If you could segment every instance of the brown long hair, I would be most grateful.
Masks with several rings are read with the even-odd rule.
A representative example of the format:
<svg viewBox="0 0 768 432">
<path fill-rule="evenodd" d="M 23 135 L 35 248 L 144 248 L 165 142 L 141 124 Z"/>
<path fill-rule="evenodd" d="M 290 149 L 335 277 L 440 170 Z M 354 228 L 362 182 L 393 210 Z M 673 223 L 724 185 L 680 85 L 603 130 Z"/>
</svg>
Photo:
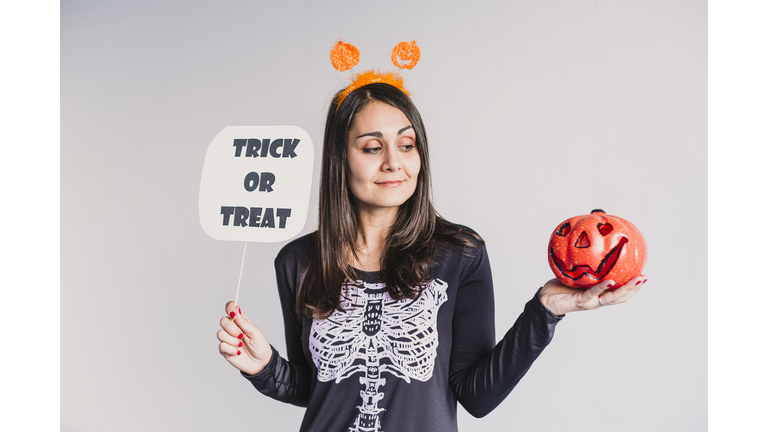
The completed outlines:
<svg viewBox="0 0 768 432">
<path fill-rule="evenodd" d="M 438 216 L 431 202 L 431 181 L 426 133 L 421 116 L 410 98 L 398 88 L 388 84 L 373 83 L 354 90 L 339 104 L 337 94 L 329 108 L 324 137 L 319 203 L 319 227 L 314 240 L 302 285 L 297 294 L 297 312 L 316 318 L 326 318 L 335 310 L 341 310 L 342 285 L 346 279 L 356 280 L 355 271 L 348 258 L 357 256 L 355 249 L 359 223 L 354 199 L 347 185 L 347 134 L 357 114 L 371 102 L 378 101 L 391 105 L 404 113 L 412 125 L 416 135 L 415 145 L 422 161 L 414 194 L 399 209 L 396 220 L 383 247 L 380 268 L 380 277 L 391 297 L 396 300 L 417 297 L 431 279 L 429 272 L 437 251 L 436 240 L 443 239 L 465 247 L 475 245 L 464 237 L 458 236 L 462 229 Z M 467 232 L 481 242 L 480 237 Z"/>
</svg>

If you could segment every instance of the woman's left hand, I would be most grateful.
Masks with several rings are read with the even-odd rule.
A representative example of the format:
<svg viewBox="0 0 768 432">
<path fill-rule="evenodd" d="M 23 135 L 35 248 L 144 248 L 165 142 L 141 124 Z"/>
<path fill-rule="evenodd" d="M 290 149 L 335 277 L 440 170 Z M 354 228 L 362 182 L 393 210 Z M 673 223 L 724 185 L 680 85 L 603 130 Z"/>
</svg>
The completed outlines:
<svg viewBox="0 0 768 432">
<path fill-rule="evenodd" d="M 569 312 L 595 309 L 605 306 L 623 303 L 633 296 L 644 284 L 648 280 L 644 274 L 630 280 L 625 284 L 613 290 L 607 289 L 615 284 L 611 279 L 603 281 L 586 290 L 567 287 L 557 279 L 551 279 L 544 285 L 540 292 L 540 300 L 545 307 L 556 315 L 562 315 Z"/>
</svg>

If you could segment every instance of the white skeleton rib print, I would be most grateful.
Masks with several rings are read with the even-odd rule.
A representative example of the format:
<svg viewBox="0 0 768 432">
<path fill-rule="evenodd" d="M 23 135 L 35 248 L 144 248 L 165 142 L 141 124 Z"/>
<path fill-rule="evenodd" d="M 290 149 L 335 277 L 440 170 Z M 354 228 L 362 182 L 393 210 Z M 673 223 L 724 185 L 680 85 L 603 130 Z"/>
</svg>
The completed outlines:
<svg viewBox="0 0 768 432">
<path fill-rule="evenodd" d="M 333 380 L 337 383 L 358 373 L 362 373 L 360 384 L 366 386 L 360 393 L 363 403 L 358 407 L 359 413 L 349 431 L 373 432 L 382 430 L 379 414 L 386 409 L 377 406 L 385 394 L 378 389 L 387 382 L 381 375 L 386 372 L 409 383 L 413 380 L 426 381 L 430 379 L 433 372 L 438 343 L 436 322 L 438 309 L 447 299 L 445 282 L 435 278 L 417 299 L 394 300 L 386 293 L 384 284 L 372 284 L 359 281 L 347 281 L 342 289 L 343 297 L 342 305 L 345 312 L 336 311 L 326 320 L 314 320 L 311 328 L 309 345 L 314 363 L 318 370 L 318 380 L 325 382 Z M 389 360 L 382 364 L 381 359 Z"/>
</svg>

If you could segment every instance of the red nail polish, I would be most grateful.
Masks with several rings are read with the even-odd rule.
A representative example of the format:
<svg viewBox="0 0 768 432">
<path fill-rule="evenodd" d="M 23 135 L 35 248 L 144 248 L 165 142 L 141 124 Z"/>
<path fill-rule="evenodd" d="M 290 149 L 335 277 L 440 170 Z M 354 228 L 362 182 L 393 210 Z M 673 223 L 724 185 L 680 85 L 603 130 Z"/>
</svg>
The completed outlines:
<svg viewBox="0 0 768 432">
<path fill-rule="evenodd" d="M 643 285 L 646 281 L 647 283 L 647 279 L 646 278 L 643 282 Z"/>
<path fill-rule="evenodd" d="M 238 313 L 242 315 L 241 309 L 238 307 Z"/>
<path fill-rule="evenodd" d="M 242 339 L 244 335 L 242 334 L 244 333 L 240 333 L 240 336 L 239 334 L 238 339 Z"/>
<path fill-rule="evenodd" d="M 613 286 L 614 285 L 610 284 L 606 287 L 608 288 L 612 288 Z"/>
<path fill-rule="evenodd" d="M 237 352 L 238 357 L 241 353 L 240 351 L 237 351 Z"/>
<path fill-rule="evenodd" d="M 639 281 L 635 284 L 637 285 L 641 284 L 643 281 Z"/>
<path fill-rule="evenodd" d="M 238 345 L 238 347 L 243 347 L 241 346 L 243 345 L 241 341 Z"/>
<path fill-rule="evenodd" d="M 231 318 L 235 318 L 236 315 L 234 311 L 232 311 L 231 313 L 230 311 L 230 316 Z"/>
</svg>

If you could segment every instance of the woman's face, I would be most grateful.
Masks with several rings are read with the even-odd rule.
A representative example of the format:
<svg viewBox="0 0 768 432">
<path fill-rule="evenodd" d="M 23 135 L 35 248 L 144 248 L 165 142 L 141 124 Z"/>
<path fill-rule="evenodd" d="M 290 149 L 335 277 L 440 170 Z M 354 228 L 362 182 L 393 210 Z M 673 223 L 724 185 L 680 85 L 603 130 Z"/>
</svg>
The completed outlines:
<svg viewBox="0 0 768 432">
<path fill-rule="evenodd" d="M 415 190 L 421 165 L 420 156 L 416 147 L 416 134 L 410 122 L 404 113 L 395 107 L 379 101 L 375 101 L 370 103 L 358 113 L 352 124 L 347 137 L 347 161 L 349 187 L 358 204 L 358 209 L 362 211 L 375 212 L 385 209 L 396 209 L 412 196 Z"/>
</svg>

